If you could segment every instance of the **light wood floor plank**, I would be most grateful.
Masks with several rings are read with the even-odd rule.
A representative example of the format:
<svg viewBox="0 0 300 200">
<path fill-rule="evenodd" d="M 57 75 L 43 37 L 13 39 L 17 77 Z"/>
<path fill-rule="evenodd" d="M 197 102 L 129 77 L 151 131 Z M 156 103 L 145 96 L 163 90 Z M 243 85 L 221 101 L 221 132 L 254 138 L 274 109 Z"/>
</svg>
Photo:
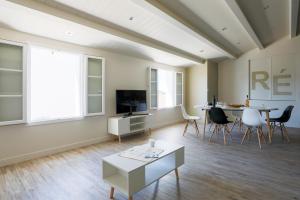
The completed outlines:
<svg viewBox="0 0 300 200">
<path fill-rule="evenodd" d="M 141 200 L 177 200 L 220 199 L 229 200 L 240 199 L 244 200 L 275 199 L 300 200 L 300 129 L 289 129 L 291 144 L 282 144 L 280 133 L 274 134 L 273 145 L 262 144 L 262 151 L 258 148 L 257 138 L 254 134 L 250 142 L 246 141 L 243 145 L 239 144 L 243 135 L 237 131 L 233 131 L 233 139 L 227 146 L 223 146 L 222 137 L 214 138 L 214 144 L 207 141 L 210 134 L 206 132 L 206 140 L 202 141 L 201 136 L 197 137 L 192 126 L 183 137 L 184 123 L 171 126 L 153 131 L 151 137 L 159 139 L 163 139 L 185 145 L 186 161 L 185 165 L 179 168 L 179 181 L 176 180 L 175 172 L 173 172 L 134 195 L 134 199 Z M 121 144 L 117 141 L 94 145 L 34 160 L 0 168 L 0 200 L 7 200 L 96 200 L 109 199 L 110 186 L 106 185 L 102 180 L 101 169 L 101 158 L 108 155 L 121 151 L 133 146 L 147 142 L 149 138 L 145 134 L 124 138 Z M 125 196 L 115 189 L 115 200 L 126 200 Z"/>
</svg>

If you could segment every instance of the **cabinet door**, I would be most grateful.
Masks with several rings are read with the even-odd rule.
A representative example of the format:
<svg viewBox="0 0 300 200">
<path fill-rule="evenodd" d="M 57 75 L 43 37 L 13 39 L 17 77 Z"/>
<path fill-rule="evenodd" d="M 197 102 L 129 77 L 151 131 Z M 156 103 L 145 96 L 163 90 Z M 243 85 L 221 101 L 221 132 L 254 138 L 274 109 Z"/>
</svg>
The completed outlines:
<svg viewBox="0 0 300 200">
<path fill-rule="evenodd" d="M 176 75 L 176 105 L 180 105 L 183 104 L 183 73 L 181 72 L 177 72 Z"/>
<path fill-rule="evenodd" d="M 104 68 L 104 60 L 103 58 L 88 56 L 87 55 L 86 60 L 87 76 L 86 83 L 87 87 L 86 88 L 87 92 L 86 110 L 86 114 L 87 116 L 98 115 L 103 115 L 104 113 L 104 75 L 105 77 Z"/>
<path fill-rule="evenodd" d="M 20 44 L 9 42 L 4 41 L 0 41 L 0 125 L 4 125 L 22 123 L 24 122 L 24 86 L 24 64 L 23 60 L 24 54 L 24 46 Z"/>
<path fill-rule="evenodd" d="M 119 135 L 126 134 L 130 133 L 130 118 L 121 118 L 117 121 L 119 121 L 118 125 L 118 129 Z"/>
<path fill-rule="evenodd" d="M 150 69 L 150 84 L 149 82 L 150 86 L 150 109 L 157 109 L 158 103 L 158 88 L 157 69 L 151 68 Z"/>
</svg>

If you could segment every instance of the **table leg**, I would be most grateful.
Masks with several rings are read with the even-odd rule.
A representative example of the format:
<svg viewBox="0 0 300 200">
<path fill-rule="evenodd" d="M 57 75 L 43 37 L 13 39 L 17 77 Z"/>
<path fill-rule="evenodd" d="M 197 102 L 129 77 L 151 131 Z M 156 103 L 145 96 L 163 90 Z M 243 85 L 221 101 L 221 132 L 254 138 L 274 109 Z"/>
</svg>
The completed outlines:
<svg viewBox="0 0 300 200">
<path fill-rule="evenodd" d="M 118 140 L 119 138 L 119 143 L 121 143 L 121 136 L 119 134 Z"/>
<path fill-rule="evenodd" d="M 151 128 L 149 128 L 149 134 L 151 137 L 152 132 Z"/>
<path fill-rule="evenodd" d="M 269 141 L 270 145 L 272 142 L 272 132 L 271 128 L 270 123 L 269 111 L 266 111 L 266 118 L 268 131 Z"/>
<path fill-rule="evenodd" d="M 110 199 L 113 199 L 114 197 L 114 187 L 111 187 L 110 194 Z"/>
<path fill-rule="evenodd" d="M 176 178 L 179 179 L 179 175 L 177 167 L 175 170 Z"/>
<path fill-rule="evenodd" d="M 205 133 L 206 129 L 205 131 L 206 127 L 208 114 L 208 110 L 205 110 L 204 122 L 203 135 L 203 141 L 205 138 Z"/>
</svg>

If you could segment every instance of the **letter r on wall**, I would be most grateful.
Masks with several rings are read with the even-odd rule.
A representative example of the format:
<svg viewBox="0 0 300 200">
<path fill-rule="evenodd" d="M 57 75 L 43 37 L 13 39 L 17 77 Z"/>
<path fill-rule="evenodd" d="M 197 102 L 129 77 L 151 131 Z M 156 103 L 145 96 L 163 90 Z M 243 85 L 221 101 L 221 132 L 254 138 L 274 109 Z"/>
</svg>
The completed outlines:
<svg viewBox="0 0 300 200">
<path fill-rule="evenodd" d="M 261 85 L 264 89 L 268 90 L 270 89 L 268 85 L 267 84 L 267 80 L 269 79 L 269 75 L 268 72 L 264 71 L 254 71 L 256 72 L 252 72 L 252 90 L 255 90 L 256 89 L 256 85 L 257 83 L 261 84 Z"/>
</svg>

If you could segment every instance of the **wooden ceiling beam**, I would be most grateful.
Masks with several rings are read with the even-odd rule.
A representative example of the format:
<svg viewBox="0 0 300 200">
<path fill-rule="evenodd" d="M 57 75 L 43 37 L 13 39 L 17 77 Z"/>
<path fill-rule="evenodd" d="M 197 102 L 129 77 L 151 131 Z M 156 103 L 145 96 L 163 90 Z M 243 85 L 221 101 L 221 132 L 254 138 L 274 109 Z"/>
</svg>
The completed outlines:
<svg viewBox="0 0 300 200">
<path fill-rule="evenodd" d="M 225 56 L 229 58 L 237 58 L 237 55 L 226 49 L 220 44 L 219 44 L 211 39 L 184 19 L 173 12 L 168 8 L 160 3 L 159 1 L 155 0 L 132 0 L 132 2 L 133 2 L 147 10 L 158 16 L 186 32 L 218 51 L 222 53 Z"/>
<path fill-rule="evenodd" d="M 246 17 L 237 3 L 236 0 L 225 0 L 226 3 L 229 8 L 232 12 L 233 14 L 240 23 L 243 28 L 251 40 L 259 49 L 263 49 L 264 47 L 254 30 L 251 26 Z"/>
<path fill-rule="evenodd" d="M 290 38 L 296 37 L 297 35 L 298 22 L 299 8 L 299 0 L 290 0 L 289 5 L 289 9 L 290 13 L 289 14 L 289 32 Z"/>
</svg>

